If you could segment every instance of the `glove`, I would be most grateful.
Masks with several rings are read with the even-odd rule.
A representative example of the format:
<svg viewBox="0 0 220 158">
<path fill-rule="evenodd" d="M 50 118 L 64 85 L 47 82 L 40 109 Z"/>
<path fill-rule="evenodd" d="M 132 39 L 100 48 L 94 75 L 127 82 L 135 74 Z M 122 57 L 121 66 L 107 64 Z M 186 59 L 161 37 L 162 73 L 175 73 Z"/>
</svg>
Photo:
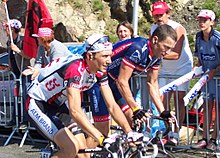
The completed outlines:
<svg viewBox="0 0 220 158">
<path fill-rule="evenodd" d="M 134 120 L 141 119 L 144 115 L 145 117 L 145 113 L 148 111 L 141 109 L 137 108 L 139 109 L 134 109 L 133 112 L 133 118 Z"/>
<path fill-rule="evenodd" d="M 104 146 L 104 147 L 108 152 L 113 153 L 117 152 L 118 148 L 117 144 L 115 143 L 116 141 L 116 139 L 118 135 L 117 133 L 111 135 L 108 137 L 104 137 L 103 135 L 100 139 L 100 145 L 103 146 Z"/>
<path fill-rule="evenodd" d="M 107 137 L 103 136 L 100 138 L 100 146 L 105 146 L 107 144 L 111 144 L 115 143 L 116 139 L 118 135 L 116 132 L 115 134 L 113 134 Z"/>
<path fill-rule="evenodd" d="M 170 111 L 163 111 L 160 115 L 160 117 L 165 118 L 171 118 L 172 116 L 170 113 Z"/>
<path fill-rule="evenodd" d="M 127 135 L 127 139 L 132 140 L 134 142 L 138 141 L 142 141 L 143 139 L 143 135 L 144 137 L 143 133 L 139 133 L 134 131 L 130 131 Z"/>
</svg>

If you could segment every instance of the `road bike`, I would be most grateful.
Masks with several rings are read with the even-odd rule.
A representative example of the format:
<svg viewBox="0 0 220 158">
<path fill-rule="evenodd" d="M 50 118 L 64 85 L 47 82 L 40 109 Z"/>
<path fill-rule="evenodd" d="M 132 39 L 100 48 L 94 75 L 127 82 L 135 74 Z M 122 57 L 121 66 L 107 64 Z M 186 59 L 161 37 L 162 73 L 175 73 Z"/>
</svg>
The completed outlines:
<svg viewBox="0 0 220 158">
<path fill-rule="evenodd" d="M 116 126 L 111 125 L 111 130 L 115 132 L 113 133 L 116 138 L 116 141 L 112 144 L 107 144 L 103 147 L 99 147 L 88 149 L 80 149 L 78 153 L 91 153 L 91 158 L 157 158 L 155 157 L 164 158 L 174 158 L 175 156 L 170 151 L 166 150 L 162 141 L 162 138 L 166 136 L 171 130 L 171 126 L 168 120 L 157 116 L 151 116 L 151 119 L 158 119 L 164 121 L 168 126 L 165 132 L 163 132 L 159 130 L 157 131 L 155 136 L 153 137 L 150 136 L 150 133 L 145 130 L 142 130 L 142 131 L 144 135 L 143 140 L 134 142 L 132 140 L 128 140 L 126 135 L 124 131 L 120 127 L 116 125 Z M 59 150 L 53 142 L 50 142 L 46 148 L 42 150 L 41 154 L 41 158 L 49 158 L 50 154 L 58 150 Z M 141 131 L 139 130 L 136 125 L 135 130 L 137 131 Z"/>
<path fill-rule="evenodd" d="M 93 148 L 95 149 L 83 149 L 79 150 L 79 153 L 91 153 L 91 157 L 94 158 L 154 158 L 158 157 L 161 158 L 174 158 L 175 156 L 170 151 L 166 150 L 163 144 L 162 139 L 164 137 L 171 131 L 171 126 L 168 120 L 157 116 L 151 116 L 151 119 L 158 119 L 164 121 L 169 125 L 166 130 L 167 131 L 163 132 L 158 130 L 155 136 L 151 138 L 149 132 L 142 130 L 144 135 L 144 136 L 142 141 L 132 142 L 136 145 L 132 146 L 130 145 L 131 141 L 126 139 L 126 135 L 122 129 L 120 127 L 116 126 L 111 126 L 111 130 L 114 130 L 117 138 L 116 139 L 115 143 L 112 144 L 108 146 Z M 136 130 L 138 130 L 137 127 Z"/>
</svg>

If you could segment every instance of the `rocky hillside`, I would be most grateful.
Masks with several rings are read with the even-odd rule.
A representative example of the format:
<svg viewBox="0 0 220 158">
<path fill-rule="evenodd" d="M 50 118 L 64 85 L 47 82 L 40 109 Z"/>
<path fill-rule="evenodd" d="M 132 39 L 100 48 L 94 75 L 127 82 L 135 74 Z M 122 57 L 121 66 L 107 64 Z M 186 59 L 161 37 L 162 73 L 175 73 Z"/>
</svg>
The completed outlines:
<svg viewBox="0 0 220 158">
<path fill-rule="evenodd" d="M 109 35 L 113 41 L 117 41 L 117 37 L 115 31 L 118 22 L 125 20 L 132 22 L 133 0 L 45 0 L 45 4 L 46 4 L 51 14 L 54 21 L 54 27 L 56 38 L 61 41 L 66 42 L 70 42 L 75 41 L 77 42 L 85 40 L 86 37 L 92 33 L 103 33 Z M 215 10 L 218 16 L 219 16 L 218 8 L 220 7 L 220 0 L 166 0 L 172 10 L 172 19 L 179 22 L 186 28 L 190 38 L 192 41 L 195 34 L 198 30 L 197 25 L 196 16 L 201 8 L 209 8 Z M 153 22 L 150 14 L 150 10 L 151 4 L 157 0 L 139 0 L 139 14 L 138 35 L 148 37 L 148 31 Z M 24 27 L 25 23 L 25 16 L 27 5 L 28 0 L 8 0 L 7 2 L 10 18 L 16 18 L 20 20 Z M 3 2 L 0 7 L 1 18 L 0 21 L 3 22 L 6 20 Z M 2 46 L 4 46 L 5 40 L 7 38 L 0 38 Z M 0 36 L 4 36 L 2 29 L 1 27 Z"/>
</svg>

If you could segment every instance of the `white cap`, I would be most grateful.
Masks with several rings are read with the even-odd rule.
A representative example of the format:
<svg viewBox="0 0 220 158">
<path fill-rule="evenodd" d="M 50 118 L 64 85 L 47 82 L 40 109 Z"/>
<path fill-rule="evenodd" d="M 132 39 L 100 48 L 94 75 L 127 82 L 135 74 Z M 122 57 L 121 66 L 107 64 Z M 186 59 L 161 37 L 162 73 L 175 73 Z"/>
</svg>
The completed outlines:
<svg viewBox="0 0 220 158">
<path fill-rule="evenodd" d="M 215 20 L 215 13 L 211 10 L 205 9 L 200 11 L 198 16 L 196 17 L 199 18 L 210 18 L 211 20 Z"/>
<path fill-rule="evenodd" d="M 109 40 L 109 37 L 105 35 L 96 34 L 92 34 L 92 35 L 88 37 L 85 43 L 85 52 L 98 52 L 102 51 L 111 50 L 113 49 L 112 44 Z"/>
<path fill-rule="evenodd" d="M 3 23 L 3 27 L 4 26 L 8 27 L 9 25 L 9 23 L 11 27 L 16 29 L 20 29 L 22 26 L 21 22 L 19 20 L 15 19 L 11 19 L 11 21 L 10 19 L 8 23 Z"/>
</svg>

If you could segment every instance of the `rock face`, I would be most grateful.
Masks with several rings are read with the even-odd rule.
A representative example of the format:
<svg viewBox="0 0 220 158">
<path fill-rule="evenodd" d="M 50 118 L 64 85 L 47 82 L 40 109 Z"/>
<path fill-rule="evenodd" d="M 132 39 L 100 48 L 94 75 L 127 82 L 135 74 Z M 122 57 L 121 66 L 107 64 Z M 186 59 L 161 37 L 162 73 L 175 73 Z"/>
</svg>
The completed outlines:
<svg viewBox="0 0 220 158">
<path fill-rule="evenodd" d="M 2 25 L 0 25 L 0 52 L 4 52 L 6 50 L 4 48 L 6 47 L 6 43 L 7 39 L 4 29 Z M 5 22 L 7 18 L 6 17 L 5 10 L 4 12 L 5 8 L 4 10 L 4 5 L 1 5 L 0 8 L 0 16 L 1 14 L 0 19 L 1 23 Z"/>
<path fill-rule="evenodd" d="M 133 4 L 134 0 L 45 0 L 45 4 L 46 4 L 52 16 L 54 22 L 54 26 L 55 34 L 57 39 L 63 42 L 82 41 L 89 35 L 93 33 L 104 33 L 108 35 L 112 38 L 117 38 L 115 31 L 118 22 L 125 20 L 132 22 L 132 18 Z M 186 27 L 188 33 L 193 34 L 198 31 L 197 28 L 197 23 L 195 23 L 195 18 L 199 10 L 200 10 L 198 6 L 204 0 L 168 0 L 166 1 L 172 9 L 172 18 Z M 20 20 L 24 27 L 25 23 L 25 17 L 28 0 L 8 0 L 7 2 L 10 18 L 16 18 Z M 139 0 L 139 21 L 144 15 L 149 26 L 153 23 L 150 13 L 151 4 L 157 0 Z M 3 3 L 1 3 L 0 11 L 1 15 L 5 15 L 4 10 Z M 147 37 L 147 31 L 141 32 L 141 36 Z M 1 21 L 5 21 L 5 16 L 1 16 Z M 5 41 L 0 41 L 3 46 Z M 1 40 L 6 38 L 0 38 Z"/>
</svg>

